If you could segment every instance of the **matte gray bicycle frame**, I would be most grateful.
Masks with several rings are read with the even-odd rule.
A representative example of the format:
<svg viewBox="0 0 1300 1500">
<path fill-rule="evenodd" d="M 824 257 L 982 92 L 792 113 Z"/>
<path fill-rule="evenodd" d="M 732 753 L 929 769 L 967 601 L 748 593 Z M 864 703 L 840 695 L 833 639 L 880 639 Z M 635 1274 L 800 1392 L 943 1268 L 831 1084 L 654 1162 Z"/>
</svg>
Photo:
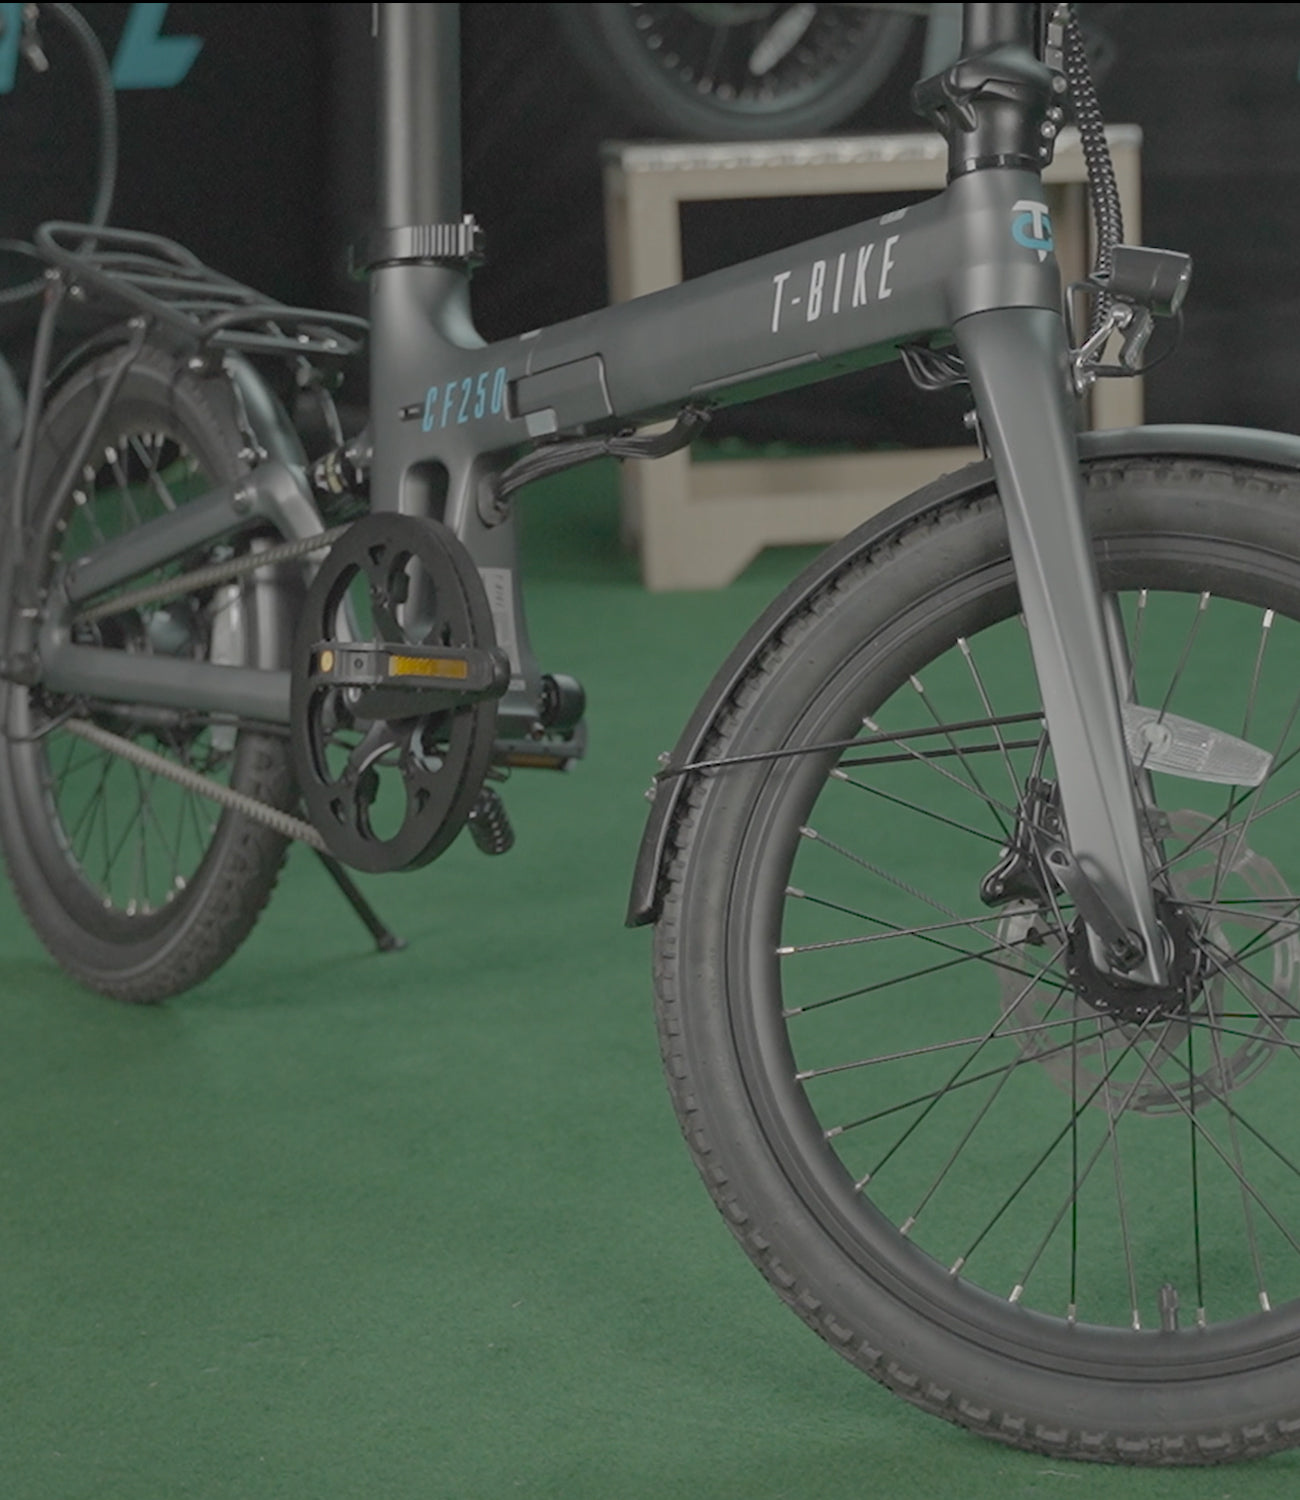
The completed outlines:
<svg viewBox="0 0 1300 1500">
<path fill-rule="evenodd" d="M 696 405 L 719 406 L 891 360 L 900 345 L 950 332 L 965 363 L 1001 496 L 1074 859 L 1121 926 L 1140 936 L 1146 957 L 1127 977 L 1156 985 L 1164 981 L 1163 947 L 1146 870 L 1112 664 L 1082 507 L 1060 282 L 1040 173 L 996 165 L 966 172 L 931 200 L 624 304 L 486 346 L 471 325 L 466 270 L 407 258 L 371 270 L 371 509 L 438 515 L 465 543 L 486 581 L 499 641 L 512 654 L 512 688 L 502 704 L 502 734 L 522 734 L 535 717 L 540 677 L 528 643 L 511 517 L 480 503 L 491 480 L 523 446 L 642 423 Z M 455 6 L 378 6 L 381 80 L 381 223 L 393 229 L 460 219 Z M 42 681 L 57 692 L 287 723 L 289 674 L 105 651 L 72 643 L 67 612 L 46 622 L 41 638 Z M 66 583 L 70 607 L 260 517 L 288 536 L 301 536 L 305 480 L 289 466 L 269 463 L 236 488 L 151 522 L 88 558 Z M 1094 959 L 1105 969 L 1111 963 L 1094 933 Z"/>
</svg>

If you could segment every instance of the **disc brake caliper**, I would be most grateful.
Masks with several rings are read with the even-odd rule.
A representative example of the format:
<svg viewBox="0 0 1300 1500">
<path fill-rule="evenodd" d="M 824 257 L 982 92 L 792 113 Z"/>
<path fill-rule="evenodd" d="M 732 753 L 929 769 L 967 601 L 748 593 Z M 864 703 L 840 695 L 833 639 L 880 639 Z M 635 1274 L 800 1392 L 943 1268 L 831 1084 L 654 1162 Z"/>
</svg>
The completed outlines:
<svg viewBox="0 0 1300 1500">
<path fill-rule="evenodd" d="M 1124 926 L 1097 888 L 1080 867 L 1065 840 L 1056 784 L 1032 777 L 1027 781 L 1015 832 L 998 865 L 981 881 L 980 896 L 987 905 L 998 906 L 1013 900 L 1031 900 L 1045 905 L 1050 898 L 1050 885 L 1057 885 L 1068 894 L 1087 926 L 1103 942 L 1109 963 L 1121 973 L 1135 968 L 1145 955 L 1140 938 Z"/>
<path fill-rule="evenodd" d="M 1034 777 L 1026 782 L 1015 830 L 998 863 L 981 881 L 980 896 L 986 905 L 994 908 L 1015 900 L 1046 901 L 1039 857 L 1039 840 L 1045 836 L 1059 841 L 1060 835 L 1059 799 L 1055 783 Z"/>
</svg>

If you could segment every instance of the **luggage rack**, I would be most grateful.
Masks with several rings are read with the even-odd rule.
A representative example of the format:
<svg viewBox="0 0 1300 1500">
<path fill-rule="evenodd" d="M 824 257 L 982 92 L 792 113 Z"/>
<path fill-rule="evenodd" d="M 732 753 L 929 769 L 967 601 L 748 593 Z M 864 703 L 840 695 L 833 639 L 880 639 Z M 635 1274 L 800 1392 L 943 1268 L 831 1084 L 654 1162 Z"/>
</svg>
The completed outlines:
<svg viewBox="0 0 1300 1500">
<path fill-rule="evenodd" d="M 180 244 L 155 234 L 52 220 L 36 229 L 34 241 L 41 258 L 63 273 L 67 284 L 122 306 L 172 330 L 192 348 L 215 346 L 262 353 L 343 358 L 362 350 L 368 326 L 364 318 L 337 312 L 296 307 L 278 302 L 210 268 Z"/>
</svg>

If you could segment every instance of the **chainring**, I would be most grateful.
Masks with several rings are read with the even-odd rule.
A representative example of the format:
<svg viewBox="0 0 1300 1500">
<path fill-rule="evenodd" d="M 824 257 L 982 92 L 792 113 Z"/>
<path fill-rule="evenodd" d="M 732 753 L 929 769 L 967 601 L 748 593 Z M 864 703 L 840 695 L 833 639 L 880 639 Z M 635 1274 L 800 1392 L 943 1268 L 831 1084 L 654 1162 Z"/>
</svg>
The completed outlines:
<svg viewBox="0 0 1300 1500">
<path fill-rule="evenodd" d="M 350 645 L 491 650 L 495 644 L 492 614 L 479 574 L 467 550 L 451 530 L 432 518 L 383 513 L 363 517 L 331 548 L 309 589 L 294 644 L 291 678 L 291 741 L 297 777 L 308 815 L 333 857 L 359 870 L 376 873 L 415 869 L 441 855 L 463 828 L 480 792 L 493 754 L 497 709 L 496 698 L 450 703 L 447 708 L 406 717 L 366 718 L 362 712 L 366 696 L 357 689 L 323 681 L 315 666 L 326 651 Z"/>
</svg>

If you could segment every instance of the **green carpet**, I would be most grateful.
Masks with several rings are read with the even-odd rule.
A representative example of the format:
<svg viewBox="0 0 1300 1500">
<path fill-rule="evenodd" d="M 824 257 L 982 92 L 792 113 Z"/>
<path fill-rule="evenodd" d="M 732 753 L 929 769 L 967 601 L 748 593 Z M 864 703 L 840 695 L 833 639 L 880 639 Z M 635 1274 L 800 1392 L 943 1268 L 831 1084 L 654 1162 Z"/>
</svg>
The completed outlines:
<svg viewBox="0 0 1300 1500">
<path fill-rule="evenodd" d="M 736 1249 L 690 1167 L 661 1084 L 650 1008 L 647 934 L 620 925 L 650 772 L 729 645 L 807 553 L 766 554 L 733 588 L 705 595 L 646 596 L 618 547 L 611 470 L 539 488 L 527 501 L 534 637 L 545 666 L 582 678 L 591 697 L 591 758 L 570 776 L 518 775 L 507 790 L 520 843 L 507 858 L 489 862 L 464 841 L 423 873 L 365 883 L 410 948 L 378 957 L 310 855 L 294 853 L 275 901 L 238 957 L 196 992 L 157 1010 L 113 1006 L 66 981 L 27 932 L 6 889 L 0 895 L 0 1166 L 4 1211 L 0 1224 L 0 1495 L 19 1500 L 494 1500 L 513 1495 L 581 1500 L 857 1500 L 866 1496 L 1254 1497 L 1292 1495 L 1300 1482 L 1300 1456 L 1217 1472 L 1115 1473 L 1005 1451 L 916 1413 L 839 1361 L 777 1302 Z"/>
</svg>

